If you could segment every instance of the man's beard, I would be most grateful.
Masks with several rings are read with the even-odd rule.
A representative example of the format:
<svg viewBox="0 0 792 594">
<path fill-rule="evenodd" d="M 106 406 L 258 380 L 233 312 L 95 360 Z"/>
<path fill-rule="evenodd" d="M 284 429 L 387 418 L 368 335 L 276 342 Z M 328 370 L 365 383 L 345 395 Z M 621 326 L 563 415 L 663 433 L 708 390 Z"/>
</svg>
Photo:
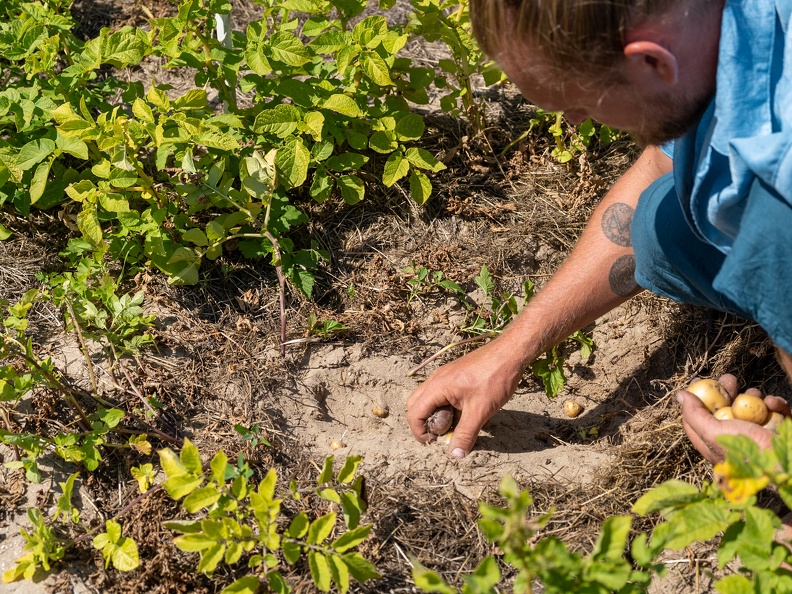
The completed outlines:
<svg viewBox="0 0 792 594">
<path fill-rule="evenodd" d="M 710 95 L 700 97 L 677 97 L 667 96 L 654 98 L 646 101 L 644 106 L 643 113 L 654 114 L 653 118 L 639 131 L 625 130 L 637 145 L 642 146 L 662 144 L 680 137 L 697 125 L 712 100 Z"/>
</svg>

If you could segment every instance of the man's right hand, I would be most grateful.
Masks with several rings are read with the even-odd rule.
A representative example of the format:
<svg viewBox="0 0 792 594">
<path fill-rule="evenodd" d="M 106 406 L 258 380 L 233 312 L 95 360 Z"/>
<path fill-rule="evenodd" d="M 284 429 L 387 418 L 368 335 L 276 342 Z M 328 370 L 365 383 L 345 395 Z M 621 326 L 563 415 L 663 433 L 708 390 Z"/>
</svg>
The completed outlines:
<svg viewBox="0 0 792 594">
<path fill-rule="evenodd" d="M 634 164 L 614 185 L 597 208 L 571 255 L 552 278 L 495 340 L 463 357 L 436 370 L 407 400 L 407 417 L 414 437 L 425 444 L 434 438 L 427 432 L 426 421 L 438 407 L 449 404 L 462 414 L 451 439 L 449 454 L 451 458 L 462 458 L 470 452 L 482 427 L 512 396 L 525 368 L 533 359 L 640 291 L 634 279 L 624 277 L 624 261 L 635 260 L 629 239 L 604 231 L 614 228 L 623 233 L 630 228 L 631 216 L 643 191 L 659 178 L 671 170 L 672 162 L 658 147 L 648 147 Z M 614 276 L 618 281 L 618 291 L 611 280 Z"/>
<path fill-rule="evenodd" d="M 407 401 L 407 418 L 413 434 L 421 443 L 428 443 L 436 438 L 426 430 L 426 421 L 438 407 L 449 404 L 462 414 L 453 433 L 448 452 L 450 458 L 463 458 L 472 450 L 479 432 L 484 425 L 513 395 L 523 371 L 519 358 L 515 357 L 515 347 L 501 337 L 454 361 L 439 368 L 411 394 Z"/>
</svg>

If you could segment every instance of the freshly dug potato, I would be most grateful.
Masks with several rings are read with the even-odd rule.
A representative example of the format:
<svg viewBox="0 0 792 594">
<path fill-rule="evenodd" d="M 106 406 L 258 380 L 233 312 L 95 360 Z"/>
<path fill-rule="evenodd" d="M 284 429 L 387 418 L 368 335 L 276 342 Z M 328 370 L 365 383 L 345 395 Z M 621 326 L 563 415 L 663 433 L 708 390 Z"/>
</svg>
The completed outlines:
<svg viewBox="0 0 792 594">
<path fill-rule="evenodd" d="M 426 422 L 427 431 L 435 436 L 439 436 L 443 435 L 449 431 L 453 422 L 454 414 L 454 408 L 450 405 L 444 405 L 435 410 L 435 411 Z"/>
<path fill-rule="evenodd" d="M 372 414 L 379 418 L 383 418 L 383 419 L 388 417 L 390 412 L 387 404 L 383 404 L 377 403 L 372 408 Z"/>
<path fill-rule="evenodd" d="M 335 450 L 345 448 L 346 446 L 347 445 L 340 440 L 333 440 L 330 445 L 331 449 Z"/>
<path fill-rule="evenodd" d="M 564 412 L 567 416 L 571 418 L 575 418 L 581 414 L 583 407 L 578 403 L 572 400 L 568 400 L 564 402 L 563 407 Z"/>
<path fill-rule="evenodd" d="M 731 406 L 727 406 L 719 409 L 714 413 L 714 417 L 719 420 L 730 420 L 734 419 L 734 415 Z"/>
<path fill-rule="evenodd" d="M 730 405 L 730 398 L 724 387 L 717 381 L 713 379 L 701 379 L 694 382 L 687 387 L 687 391 L 692 393 L 698 397 L 709 411 L 714 413 L 719 409 L 726 407 Z"/>
<path fill-rule="evenodd" d="M 769 413 L 767 407 L 762 399 L 756 396 L 749 394 L 740 394 L 734 400 L 732 404 L 732 412 L 735 419 L 748 421 L 760 425 L 764 424 L 768 419 Z"/>
<path fill-rule="evenodd" d="M 785 417 L 781 413 L 775 412 L 771 412 L 763 425 L 764 428 L 774 433 Z"/>
</svg>

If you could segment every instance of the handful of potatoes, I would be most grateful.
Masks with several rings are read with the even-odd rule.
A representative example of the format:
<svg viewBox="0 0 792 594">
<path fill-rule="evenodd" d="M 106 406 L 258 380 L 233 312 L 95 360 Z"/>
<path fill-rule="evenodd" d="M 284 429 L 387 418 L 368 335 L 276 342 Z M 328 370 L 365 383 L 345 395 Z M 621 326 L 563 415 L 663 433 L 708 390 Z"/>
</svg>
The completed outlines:
<svg viewBox="0 0 792 594">
<path fill-rule="evenodd" d="M 769 411 L 765 403 L 759 396 L 744 393 L 740 394 L 732 401 L 726 390 L 718 381 L 711 379 L 702 379 L 694 382 L 687 387 L 687 391 L 692 393 L 698 397 L 709 411 L 719 420 L 734 419 L 748 421 L 762 426 L 771 431 L 775 431 L 784 418 L 782 414 Z"/>
</svg>

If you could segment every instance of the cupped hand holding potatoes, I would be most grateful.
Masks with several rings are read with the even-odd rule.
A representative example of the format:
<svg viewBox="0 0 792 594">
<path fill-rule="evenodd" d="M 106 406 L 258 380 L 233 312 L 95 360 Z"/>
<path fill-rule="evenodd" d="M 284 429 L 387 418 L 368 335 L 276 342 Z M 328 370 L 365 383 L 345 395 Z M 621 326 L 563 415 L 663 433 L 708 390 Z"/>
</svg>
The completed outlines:
<svg viewBox="0 0 792 594">
<path fill-rule="evenodd" d="M 676 395 L 682 406 L 684 428 L 696 449 L 711 463 L 720 462 L 723 457 L 723 452 L 716 440 L 719 435 L 728 434 L 743 434 L 756 441 L 760 448 L 767 448 L 771 446 L 772 431 L 782 417 L 792 416 L 789 406 L 784 399 L 773 396 L 761 397 L 759 390 L 749 389 L 740 395 L 738 391 L 737 380 L 732 374 L 726 374 L 720 378 L 715 386 L 707 390 L 698 390 L 703 386 L 691 384 L 690 388 L 699 393 L 697 398 L 691 391 L 683 390 Z M 722 388 L 723 393 L 718 393 L 717 384 Z"/>
<path fill-rule="evenodd" d="M 524 369 L 516 351 L 508 342 L 495 340 L 454 361 L 439 368 L 411 394 L 407 401 L 407 418 L 412 432 L 418 441 L 426 443 L 436 440 L 436 435 L 431 432 L 428 421 L 437 410 L 449 405 L 461 413 L 449 444 L 448 455 L 452 458 L 464 458 L 472 449 L 482 426 L 512 397 Z"/>
</svg>

